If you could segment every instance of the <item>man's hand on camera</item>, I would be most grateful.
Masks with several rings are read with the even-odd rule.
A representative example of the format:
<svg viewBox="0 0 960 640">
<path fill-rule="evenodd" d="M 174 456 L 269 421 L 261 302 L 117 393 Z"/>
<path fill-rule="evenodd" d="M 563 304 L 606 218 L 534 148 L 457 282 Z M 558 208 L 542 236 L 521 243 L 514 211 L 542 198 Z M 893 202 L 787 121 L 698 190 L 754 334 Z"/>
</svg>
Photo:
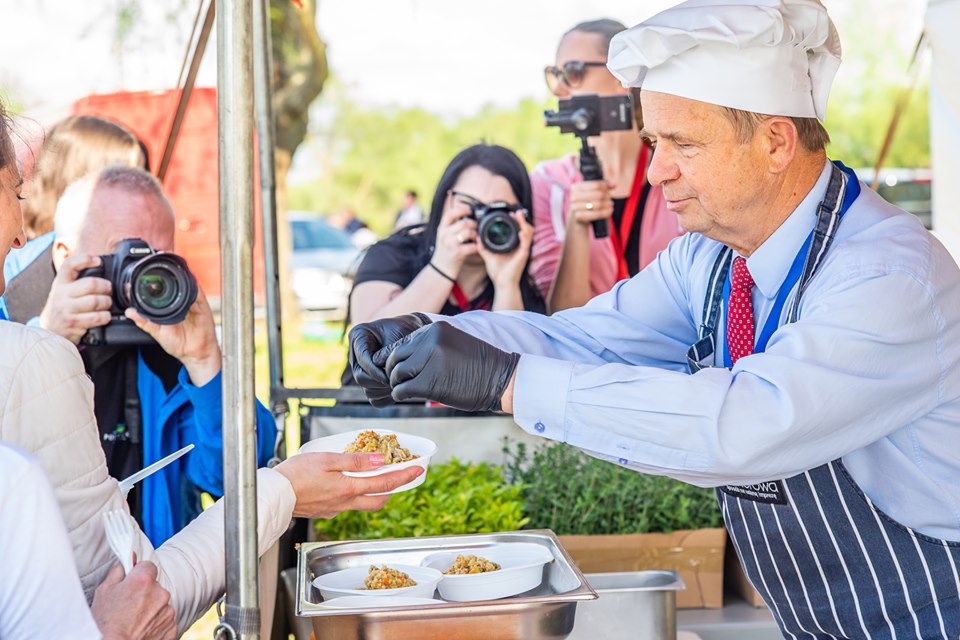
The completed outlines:
<svg viewBox="0 0 960 640">
<path fill-rule="evenodd" d="M 515 211 L 510 216 L 519 224 L 519 244 L 514 250 L 508 253 L 496 253 L 489 250 L 481 243 L 477 243 L 479 254 L 484 262 L 487 273 L 494 286 L 495 290 L 518 286 L 525 267 L 529 259 L 534 230 L 533 226 L 528 222 L 524 211 Z"/>
<path fill-rule="evenodd" d="M 40 315 L 40 326 L 77 344 L 89 329 L 108 324 L 111 318 L 110 309 L 112 305 L 111 292 L 111 284 L 108 280 L 97 277 L 77 277 L 82 270 L 100 265 L 100 257 L 81 254 L 74 254 L 66 259 L 61 265 L 54 280 L 45 305 Z"/>
<path fill-rule="evenodd" d="M 354 326 L 349 335 L 349 363 L 355 380 L 364 390 L 372 406 L 382 407 L 392 404 L 390 384 L 384 366 L 392 348 L 397 342 L 418 329 L 432 322 L 425 314 L 415 313 L 391 318 L 386 318 Z"/>
<path fill-rule="evenodd" d="M 520 358 L 519 354 L 505 352 L 445 322 L 439 322 L 430 325 L 401 341 L 392 351 L 386 363 L 393 399 L 397 401 L 412 399 L 432 400 L 451 407 L 467 411 L 498 411 L 502 409 L 502 399 L 509 386 Z"/>
<path fill-rule="evenodd" d="M 153 337 L 166 352 L 180 361 L 185 367 L 193 385 L 202 386 L 211 381 L 221 370 L 221 352 L 216 338 L 215 325 L 212 312 L 202 291 L 198 291 L 197 298 L 183 322 L 171 325 L 160 325 L 144 319 L 134 308 L 126 308 L 125 315 L 141 329 Z"/>
</svg>

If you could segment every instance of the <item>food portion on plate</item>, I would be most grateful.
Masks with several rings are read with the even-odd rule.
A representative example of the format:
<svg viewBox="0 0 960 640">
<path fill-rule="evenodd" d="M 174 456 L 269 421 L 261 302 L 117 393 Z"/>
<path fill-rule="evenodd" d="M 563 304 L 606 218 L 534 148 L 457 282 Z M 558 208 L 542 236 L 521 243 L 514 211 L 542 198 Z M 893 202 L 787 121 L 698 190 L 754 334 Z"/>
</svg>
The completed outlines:
<svg viewBox="0 0 960 640">
<path fill-rule="evenodd" d="M 325 601 L 342 596 L 398 596 L 432 598 L 438 584 L 443 577 L 439 570 L 420 566 L 391 562 L 380 564 L 364 564 L 318 575 L 313 581 L 313 585 L 318 589 Z"/>
<path fill-rule="evenodd" d="M 369 568 L 369 573 L 364 581 L 363 590 L 377 590 L 403 588 L 416 586 L 417 582 L 411 578 L 408 574 L 398 570 L 390 568 L 385 565 L 378 567 L 372 564 Z"/>
<path fill-rule="evenodd" d="M 346 446 L 342 452 L 347 453 L 363 452 L 368 453 L 384 453 L 384 465 L 397 464 L 416 459 L 420 456 L 411 453 L 409 449 L 400 446 L 396 434 L 387 434 L 381 435 L 372 430 L 365 430 L 358 433 L 355 440 Z"/>
<path fill-rule="evenodd" d="M 422 484 L 426 478 L 430 460 L 437 451 L 437 445 L 429 439 L 416 435 L 400 433 L 385 429 L 374 430 L 366 429 L 334 434 L 310 440 L 300 447 L 300 453 L 326 452 L 340 454 L 357 452 L 372 453 L 382 452 L 384 456 L 384 464 L 365 471 L 340 471 L 344 475 L 352 477 L 368 477 L 380 475 L 415 466 L 421 468 L 425 471 L 409 482 L 387 493 L 396 493 L 412 489 Z M 381 493 L 367 495 L 385 495 Z"/>
<path fill-rule="evenodd" d="M 544 565 L 554 560 L 553 553 L 546 547 L 536 543 L 516 542 L 501 542 L 476 549 L 482 556 L 472 555 L 465 549 L 437 552 L 426 555 L 421 561 L 421 565 L 441 571 L 443 575 L 438 587 L 441 599 L 452 602 L 488 600 L 509 597 L 535 589 L 540 586 L 544 578 Z"/>
<path fill-rule="evenodd" d="M 446 575 L 463 575 L 483 573 L 501 570 L 501 565 L 482 557 L 471 554 L 467 555 L 458 554 L 454 562 L 455 563 L 442 573 Z"/>
</svg>

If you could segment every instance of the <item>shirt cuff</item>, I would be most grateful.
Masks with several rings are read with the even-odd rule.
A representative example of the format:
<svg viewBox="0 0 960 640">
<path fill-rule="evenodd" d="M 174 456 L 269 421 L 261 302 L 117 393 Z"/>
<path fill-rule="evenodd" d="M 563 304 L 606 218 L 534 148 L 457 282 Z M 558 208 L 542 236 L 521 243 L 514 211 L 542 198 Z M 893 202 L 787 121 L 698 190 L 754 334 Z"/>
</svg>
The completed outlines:
<svg viewBox="0 0 960 640">
<path fill-rule="evenodd" d="M 222 410 L 222 371 L 217 373 L 206 385 L 197 386 L 192 383 L 185 367 L 181 367 L 178 376 L 178 381 L 187 394 L 190 402 L 198 412 L 207 412 L 215 408 L 218 412 Z"/>
<path fill-rule="evenodd" d="M 559 441 L 566 441 L 566 407 L 570 381 L 574 364 L 570 362 L 533 355 L 522 355 L 518 364 L 514 390 L 513 410 L 515 422 L 527 433 Z"/>
</svg>

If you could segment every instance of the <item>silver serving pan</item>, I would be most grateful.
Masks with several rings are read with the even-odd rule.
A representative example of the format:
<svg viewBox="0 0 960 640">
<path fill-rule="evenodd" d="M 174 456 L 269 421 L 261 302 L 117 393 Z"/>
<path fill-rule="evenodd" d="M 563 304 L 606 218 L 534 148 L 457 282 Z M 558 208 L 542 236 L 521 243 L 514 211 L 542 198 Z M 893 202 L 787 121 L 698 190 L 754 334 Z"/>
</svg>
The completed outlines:
<svg viewBox="0 0 960 640">
<path fill-rule="evenodd" d="M 317 639 L 356 640 L 403 640 L 549 640 L 566 638 L 573 630 L 577 602 L 596 599 L 597 595 L 549 529 L 517 532 L 346 542 L 303 543 L 299 546 L 297 585 L 297 615 L 310 618 Z M 440 551 L 468 552 L 482 555 L 483 547 L 506 542 L 525 542 L 543 545 L 551 551 L 554 560 L 544 566 L 544 579 L 539 587 L 510 598 L 435 605 L 354 609 L 335 609 L 323 606 L 321 596 L 312 583 L 315 576 L 351 567 L 385 563 L 417 565 L 427 555 Z"/>
</svg>

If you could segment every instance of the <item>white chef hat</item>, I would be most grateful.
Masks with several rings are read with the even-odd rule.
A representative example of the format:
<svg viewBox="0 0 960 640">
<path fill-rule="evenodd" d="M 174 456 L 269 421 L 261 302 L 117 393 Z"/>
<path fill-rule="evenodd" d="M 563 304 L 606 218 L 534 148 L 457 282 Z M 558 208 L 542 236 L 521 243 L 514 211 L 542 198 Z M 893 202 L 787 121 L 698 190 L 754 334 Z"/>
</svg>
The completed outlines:
<svg viewBox="0 0 960 640">
<path fill-rule="evenodd" d="M 840 63 L 841 48 L 838 34 L 823 5 L 817 0 L 687 0 L 613 37 L 609 49 L 608 68 L 625 85 L 758 113 L 824 119 L 830 87 Z"/>
</svg>

